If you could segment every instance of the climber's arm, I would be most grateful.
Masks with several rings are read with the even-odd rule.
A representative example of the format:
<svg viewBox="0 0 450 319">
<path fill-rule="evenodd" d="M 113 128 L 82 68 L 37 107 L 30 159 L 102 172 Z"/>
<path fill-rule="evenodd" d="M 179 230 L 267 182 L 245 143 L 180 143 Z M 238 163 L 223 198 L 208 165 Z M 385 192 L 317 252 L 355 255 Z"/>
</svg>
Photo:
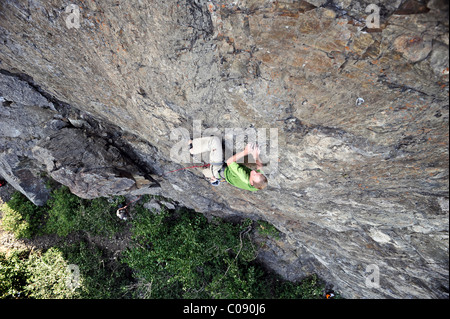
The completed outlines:
<svg viewBox="0 0 450 319">
<path fill-rule="evenodd" d="M 248 144 L 243 151 L 236 154 L 231 157 L 226 161 L 227 165 L 230 165 L 231 163 L 236 162 L 240 159 L 250 154 L 252 155 L 255 160 L 255 162 L 257 166 L 257 170 L 261 169 L 263 167 L 263 163 L 262 163 L 260 158 L 259 155 L 260 152 L 259 147 L 254 144 Z"/>
<path fill-rule="evenodd" d="M 250 148 L 250 153 L 253 157 L 255 160 L 256 166 L 257 164 L 257 169 L 255 170 L 259 170 L 262 169 L 263 165 L 263 164 L 259 156 L 260 152 L 260 151 L 259 147 L 255 144 L 252 144 Z"/>
<path fill-rule="evenodd" d="M 250 147 L 248 144 L 245 149 L 243 151 L 236 154 L 232 156 L 226 161 L 227 165 L 229 165 L 234 162 L 236 162 L 240 159 L 248 155 L 250 151 Z"/>
<path fill-rule="evenodd" d="M 255 159 L 257 167 L 256 170 L 261 170 L 263 168 L 263 164 L 260 159 L 259 156 L 256 158 Z"/>
</svg>

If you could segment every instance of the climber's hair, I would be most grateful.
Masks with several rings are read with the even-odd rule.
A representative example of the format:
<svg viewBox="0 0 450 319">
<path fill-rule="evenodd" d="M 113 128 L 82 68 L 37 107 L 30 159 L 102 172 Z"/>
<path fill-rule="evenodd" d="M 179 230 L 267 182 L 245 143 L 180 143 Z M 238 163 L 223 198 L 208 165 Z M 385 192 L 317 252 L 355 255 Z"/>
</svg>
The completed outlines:
<svg viewBox="0 0 450 319">
<path fill-rule="evenodd" d="M 258 189 L 261 190 L 267 187 L 268 183 L 268 181 L 265 175 L 260 175 L 258 179 L 253 182 L 253 186 Z"/>
</svg>

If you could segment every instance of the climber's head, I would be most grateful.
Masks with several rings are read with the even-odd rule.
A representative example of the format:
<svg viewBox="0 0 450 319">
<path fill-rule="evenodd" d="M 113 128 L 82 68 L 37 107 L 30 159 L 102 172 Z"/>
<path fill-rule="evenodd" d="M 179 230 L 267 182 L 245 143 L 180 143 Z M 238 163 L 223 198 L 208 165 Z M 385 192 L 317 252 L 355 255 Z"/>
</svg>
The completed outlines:
<svg viewBox="0 0 450 319">
<path fill-rule="evenodd" d="M 256 188 L 260 189 L 261 190 L 267 187 L 268 182 L 266 176 L 261 173 L 254 170 L 253 169 L 250 173 L 249 183 Z"/>
</svg>

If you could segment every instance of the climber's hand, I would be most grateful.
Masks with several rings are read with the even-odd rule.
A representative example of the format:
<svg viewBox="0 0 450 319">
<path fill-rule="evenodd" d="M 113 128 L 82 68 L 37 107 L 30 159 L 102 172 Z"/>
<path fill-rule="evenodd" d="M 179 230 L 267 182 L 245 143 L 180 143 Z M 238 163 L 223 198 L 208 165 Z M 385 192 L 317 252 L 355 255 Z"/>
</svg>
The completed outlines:
<svg viewBox="0 0 450 319">
<path fill-rule="evenodd" d="M 248 149 L 248 154 L 251 154 L 255 160 L 258 159 L 259 159 L 260 150 L 257 144 L 255 143 L 249 143 L 248 145 L 247 143 L 246 149 Z"/>
</svg>

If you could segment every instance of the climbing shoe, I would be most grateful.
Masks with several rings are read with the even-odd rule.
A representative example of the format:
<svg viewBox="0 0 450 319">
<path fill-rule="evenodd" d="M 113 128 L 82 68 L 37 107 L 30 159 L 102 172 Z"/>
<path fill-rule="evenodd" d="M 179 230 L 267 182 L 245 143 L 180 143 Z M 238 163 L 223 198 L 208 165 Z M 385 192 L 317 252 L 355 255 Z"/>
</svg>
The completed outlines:
<svg viewBox="0 0 450 319">
<path fill-rule="evenodd" d="M 211 182 L 211 185 L 215 186 L 219 186 L 220 185 L 220 181 L 218 180 L 214 180 L 216 181 Z"/>
</svg>

